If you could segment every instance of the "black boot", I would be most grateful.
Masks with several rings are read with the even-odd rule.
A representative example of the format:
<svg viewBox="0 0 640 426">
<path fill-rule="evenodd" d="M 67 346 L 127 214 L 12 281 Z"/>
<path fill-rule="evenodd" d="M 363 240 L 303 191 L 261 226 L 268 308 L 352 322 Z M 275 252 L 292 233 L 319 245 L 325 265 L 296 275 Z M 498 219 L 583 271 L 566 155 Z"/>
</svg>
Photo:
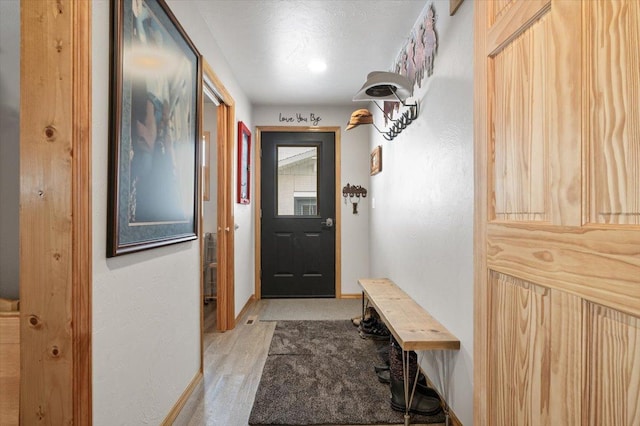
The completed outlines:
<svg viewBox="0 0 640 426">
<path fill-rule="evenodd" d="M 437 393 L 435 390 L 419 383 L 416 388 L 409 411 L 409 412 L 428 416 L 436 415 L 442 411 L 441 402 Z M 395 379 L 392 374 L 390 378 L 391 400 L 391 408 L 404 413 L 406 409 L 405 404 L 404 381 Z M 410 395 L 413 383 L 410 383 L 409 393 Z"/>
</svg>

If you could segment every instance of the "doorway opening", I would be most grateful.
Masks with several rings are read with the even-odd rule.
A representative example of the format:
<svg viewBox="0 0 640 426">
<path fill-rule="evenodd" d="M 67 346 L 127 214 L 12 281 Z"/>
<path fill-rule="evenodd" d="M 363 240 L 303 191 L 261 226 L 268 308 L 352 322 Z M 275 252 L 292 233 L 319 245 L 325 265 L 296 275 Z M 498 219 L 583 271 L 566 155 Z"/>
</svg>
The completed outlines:
<svg viewBox="0 0 640 426">
<path fill-rule="evenodd" d="M 234 313 L 235 309 L 234 296 L 233 209 L 231 198 L 231 179 L 233 151 L 234 111 L 234 102 L 207 62 L 203 60 L 203 74 L 202 165 L 202 200 L 200 244 L 201 252 L 201 310 L 202 346 L 204 347 L 205 333 L 227 331 L 235 326 Z"/>
</svg>

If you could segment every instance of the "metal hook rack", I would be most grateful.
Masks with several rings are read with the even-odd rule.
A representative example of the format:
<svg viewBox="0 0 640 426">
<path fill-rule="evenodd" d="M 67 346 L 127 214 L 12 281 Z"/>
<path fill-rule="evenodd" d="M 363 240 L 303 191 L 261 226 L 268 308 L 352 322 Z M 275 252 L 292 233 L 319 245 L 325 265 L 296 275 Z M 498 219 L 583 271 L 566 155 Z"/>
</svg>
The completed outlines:
<svg viewBox="0 0 640 426">
<path fill-rule="evenodd" d="M 416 119 L 418 118 L 419 112 L 418 103 L 410 104 L 400 101 L 404 107 L 408 107 L 399 118 L 394 120 L 386 114 L 383 108 L 378 103 L 374 101 L 374 103 L 382 112 L 392 124 L 386 132 L 382 131 L 375 126 L 376 130 L 381 133 L 386 140 L 391 141 L 396 137 Z"/>
</svg>

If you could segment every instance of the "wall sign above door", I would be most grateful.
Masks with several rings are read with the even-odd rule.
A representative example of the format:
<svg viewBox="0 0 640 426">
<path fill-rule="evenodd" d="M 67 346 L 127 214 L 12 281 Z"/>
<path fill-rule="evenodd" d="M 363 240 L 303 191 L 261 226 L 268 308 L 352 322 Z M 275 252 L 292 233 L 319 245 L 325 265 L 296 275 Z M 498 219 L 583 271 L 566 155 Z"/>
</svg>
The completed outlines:
<svg viewBox="0 0 640 426">
<path fill-rule="evenodd" d="M 309 124 L 315 126 L 319 125 L 319 124 L 322 119 L 320 116 L 312 112 L 307 114 L 303 113 L 288 114 L 280 113 L 278 119 L 279 123 L 294 123 L 298 124 L 302 123 L 305 124 Z"/>
</svg>

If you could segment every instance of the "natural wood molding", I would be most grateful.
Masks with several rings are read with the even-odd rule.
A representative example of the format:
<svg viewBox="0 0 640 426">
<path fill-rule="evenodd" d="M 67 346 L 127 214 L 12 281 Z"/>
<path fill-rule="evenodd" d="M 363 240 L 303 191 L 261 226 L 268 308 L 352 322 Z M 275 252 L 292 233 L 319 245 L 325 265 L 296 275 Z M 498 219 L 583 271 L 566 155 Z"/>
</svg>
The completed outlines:
<svg viewBox="0 0 640 426">
<path fill-rule="evenodd" d="M 362 294 L 360 293 L 342 293 L 339 298 L 344 299 L 360 299 L 362 298 Z"/>
<path fill-rule="evenodd" d="M 262 155 L 261 138 L 261 134 L 264 128 L 262 127 L 257 127 L 254 132 L 254 150 L 255 154 L 254 169 L 254 227 L 255 231 L 254 238 L 254 296 L 256 300 L 261 300 L 261 177 L 261 159 Z"/>
<path fill-rule="evenodd" d="M 227 319 L 226 317 L 227 326 L 226 330 L 232 330 L 235 326 L 235 263 L 234 250 L 235 244 L 234 193 L 234 188 L 233 179 L 235 144 L 236 140 L 235 134 L 236 130 L 236 125 L 235 106 L 231 105 L 226 109 L 227 121 L 225 127 L 226 139 L 225 152 L 226 156 L 225 177 L 225 190 L 226 222 L 226 226 L 229 228 L 227 240 L 227 255 L 226 282 L 227 296 L 226 301 Z"/>
<path fill-rule="evenodd" d="M 221 101 L 226 105 L 231 107 L 235 106 L 235 102 L 233 98 L 228 91 L 213 69 L 206 60 L 203 59 L 202 63 L 203 71 L 203 75 L 207 77 L 215 87 L 217 94 L 221 96 Z"/>
<path fill-rule="evenodd" d="M 55 2 L 21 1 L 21 103 L 20 146 L 21 192 L 20 231 L 21 365 L 20 414 L 22 423 L 70 424 L 89 425 L 92 421 L 91 290 L 92 282 L 91 166 L 91 3 L 62 0 Z"/>
<path fill-rule="evenodd" d="M 194 391 L 201 383 L 204 379 L 202 371 L 198 371 L 194 377 L 170 411 L 161 424 L 163 426 L 171 426 L 184 408 Z"/>
<path fill-rule="evenodd" d="M 487 426 L 488 410 L 488 398 L 489 370 L 487 353 L 488 349 L 488 320 L 489 304 L 488 279 L 486 271 L 486 224 L 489 206 L 487 197 L 488 179 L 488 131 L 486 123 L 486 119 L 490 106 L 490 101 L 488 96 L 487 75 L 489 63 L 486 53 L 487 33 L 486 29 L 489 25 L 488 8 L 492 5 L 482 2 L 475 2 L 474 7 L 474 192 L 475 196 L 474 203 L 474 320 L 473 333 L 474 337 L 473 402 L 473 414 L 474 424 L 481 426 Z"/>
<path fill-rule="evenodd" d="M 548 12 L 551 6 L 551 0 L 529 0 L 522 3 L 521 7 L 512 7 L 507 10 L 505 14 L 496 24 L 491 26 L 488 32 L 487 46 L 483 48 L 482 54 L 486 52 L 489 56 L 494 56 L 505 46 L 529 27 L 535 21 Z"/>
<path fill-rule="evenodd" d="M 218 331 L 224 331 L 232 329 L 235 325 L 234 256 L 234 204 L 232 200 L 233 192 L 233 181 L 232 177 L 235 140 L 235 102 L 208 62 L 203 57 L 202 62 L 202 76 L 203 84 L 207 83 L 219 98 L 220 103 L 217 113 L 217 137 L 216 141 L 217 159 L 217 216 L 218 258 L 217 280 L 218 284 L 216 326 Z"/>
<path fill-rule="evenodd" d="M 72 144 L 74 157 L 72 186 L 73 234 L 73 269 L 72 298 L 71 303 L 73 327 L 73 411 L 74 423 L 78 425 L 91 425 L 93 416 L 92 379 L 92 271 L 92 197 L 91 186 L 92 152 L 91 148 L 92 122 L 92 37 L 92 11 L 90 2 L 72 2 L 73 6 L 74 55 L 73 128 Z"/>
</svg>

